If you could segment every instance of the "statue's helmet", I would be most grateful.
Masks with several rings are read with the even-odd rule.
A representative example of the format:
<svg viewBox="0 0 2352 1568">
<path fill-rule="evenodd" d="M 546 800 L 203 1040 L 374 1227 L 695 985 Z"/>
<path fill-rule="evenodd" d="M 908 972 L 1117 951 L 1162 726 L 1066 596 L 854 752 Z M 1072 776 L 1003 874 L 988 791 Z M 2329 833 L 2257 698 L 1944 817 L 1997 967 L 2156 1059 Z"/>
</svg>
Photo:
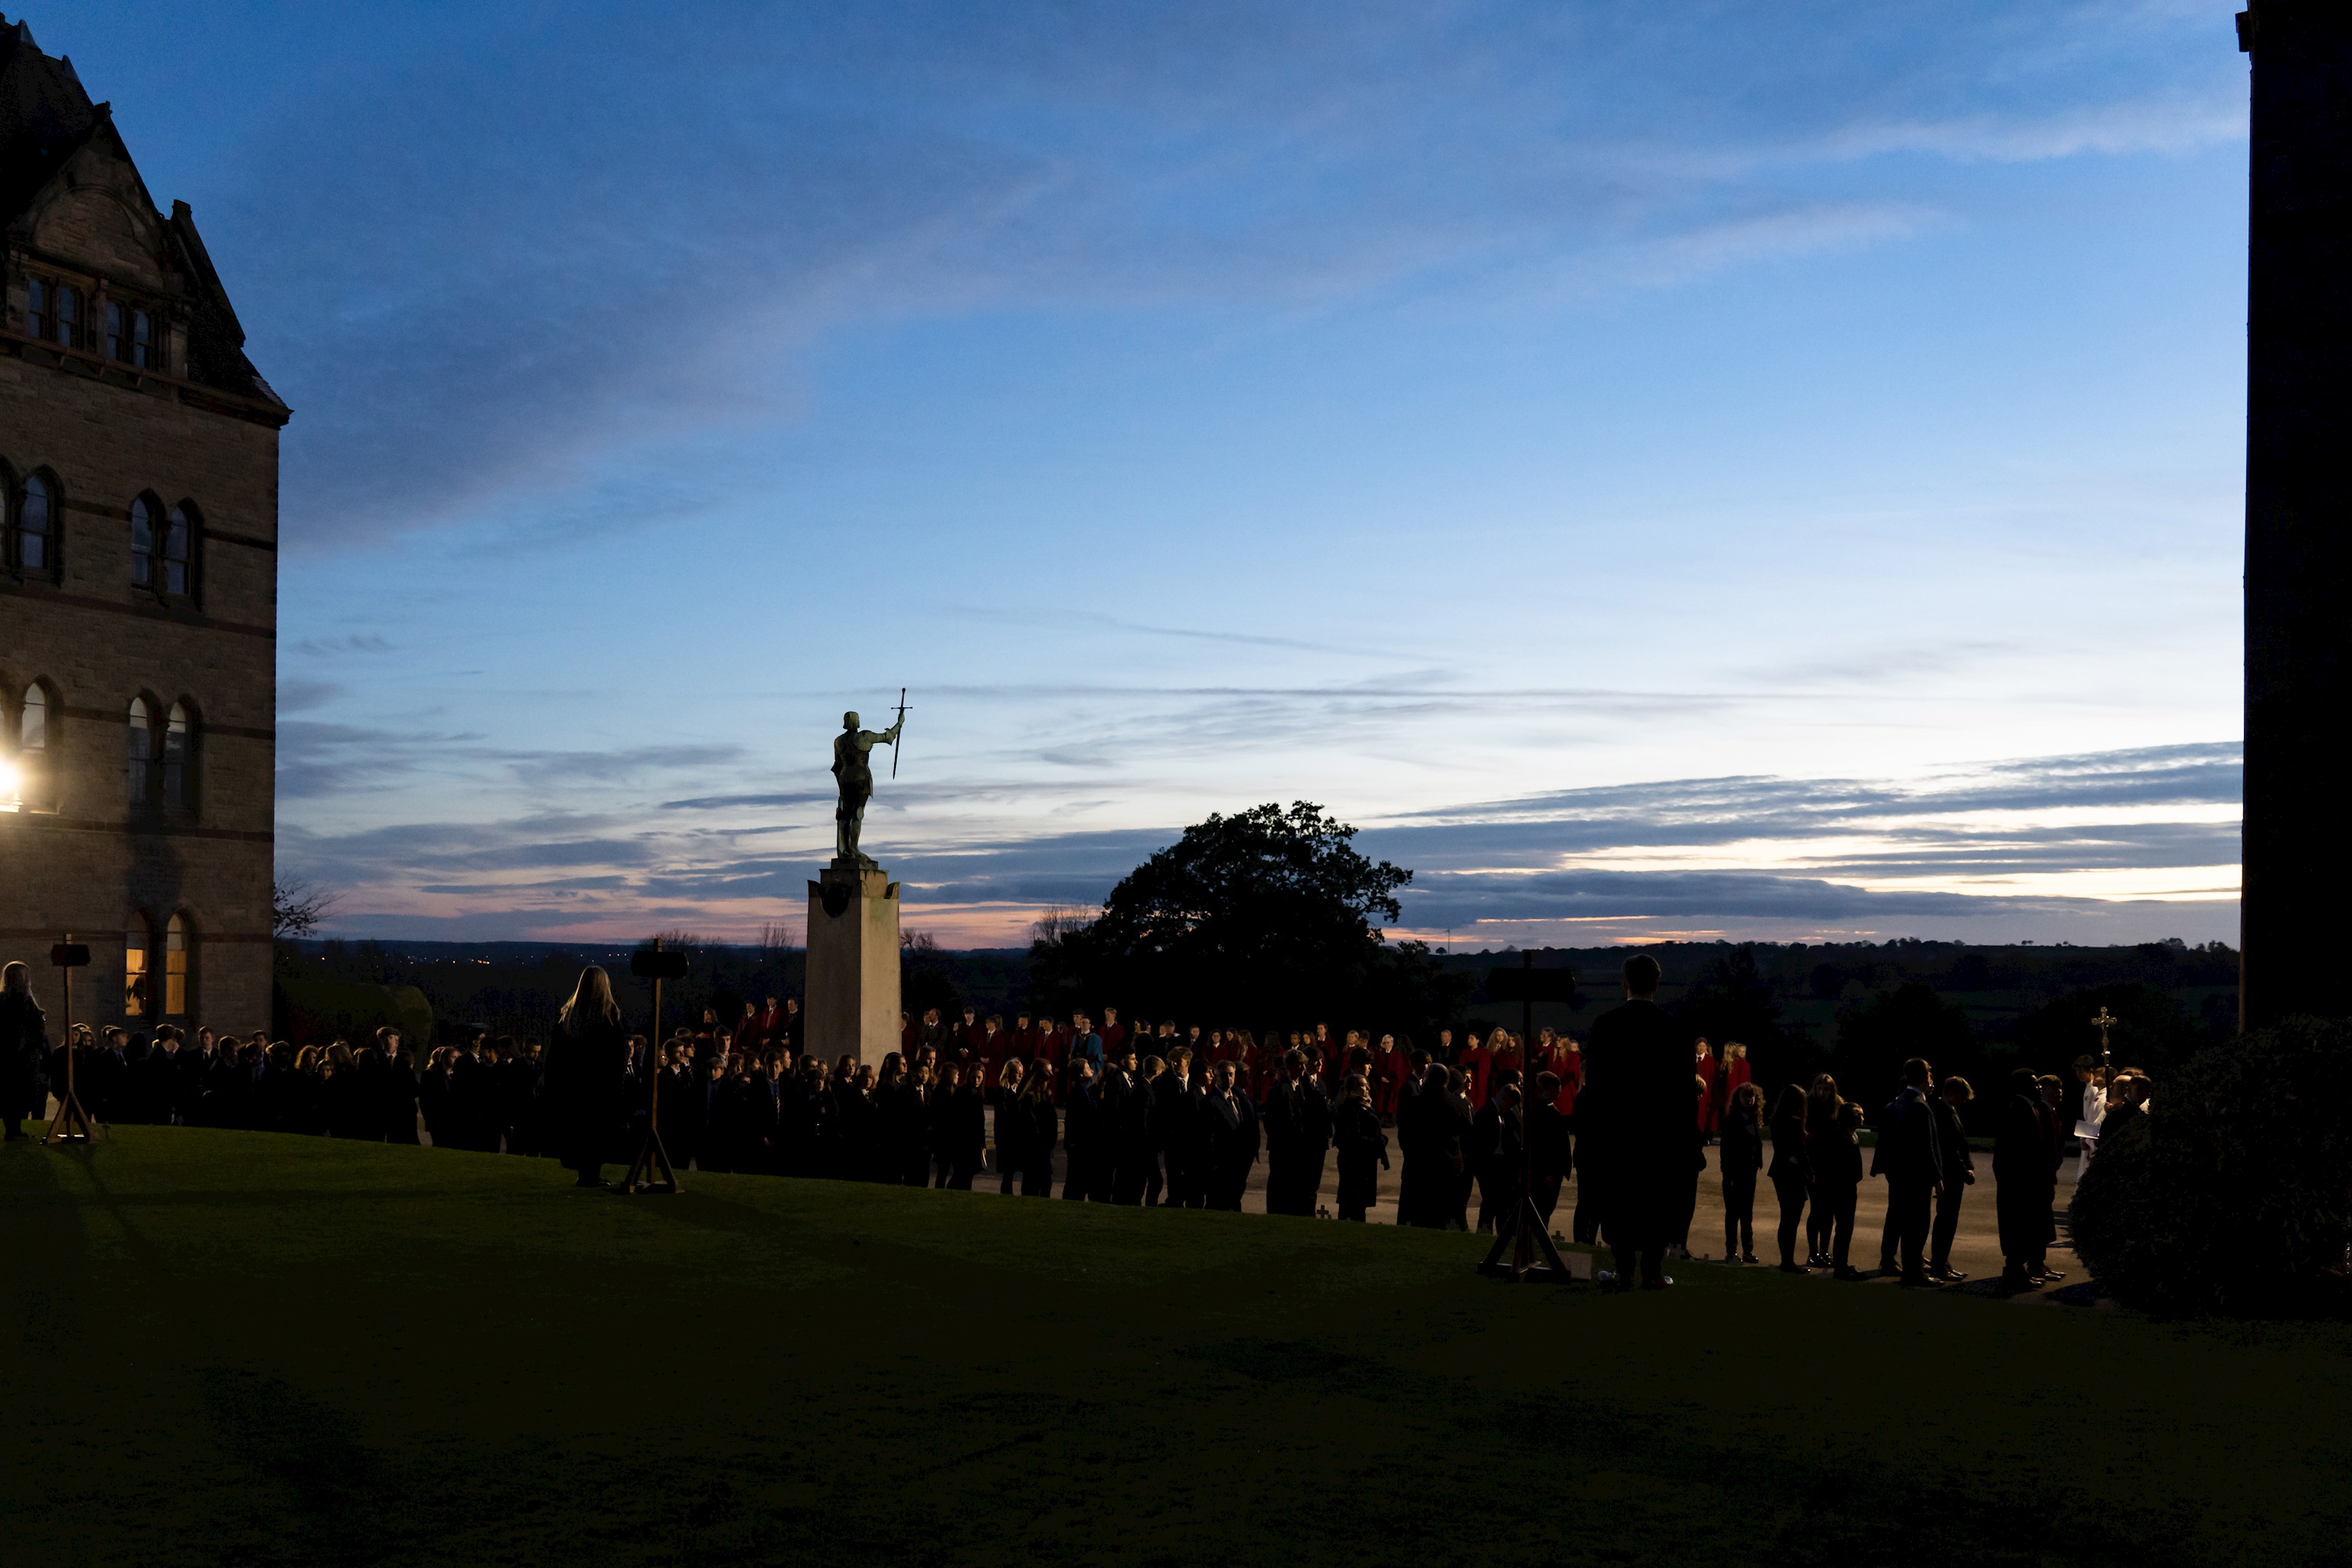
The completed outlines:
<svg viewBox="0 0 2352 1568">
<path fill-rule="evenodd" d="M 855 711 L 846 711 L 844 716 L 844 728 L 849 730 L 855 730 L 860 727 L 860 715 Z"/>
</svg>

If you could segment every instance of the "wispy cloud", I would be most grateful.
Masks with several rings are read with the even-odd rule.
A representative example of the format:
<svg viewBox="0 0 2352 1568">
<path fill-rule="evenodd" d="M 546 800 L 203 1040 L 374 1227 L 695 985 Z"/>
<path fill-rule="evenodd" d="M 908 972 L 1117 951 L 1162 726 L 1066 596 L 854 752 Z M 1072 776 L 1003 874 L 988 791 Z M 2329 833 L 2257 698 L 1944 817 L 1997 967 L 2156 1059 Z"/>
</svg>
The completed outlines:
<svg viewBox="0 0 2352 1568">
<path fill-rule="evenodd" d="M 1542 296 L 1565 274 L 1603 287 L 1659 284 L 1756 261 L 1898 241 L 1959 220 L 1894 165 L 2177 153 L 2241 133 L 2242 105 L 2177 59 L 2210 17 L 2102 5 L 1931 5 L 1869 17 L 1840 5 L 1676 15 L 1632 1 L 1564 8 L 1495 1 L 1413 8 L 1238 5 L 984 10 L 922 4 L 834 11 L 727 6 L 670 14 L 588 3 L 556 13 L 496 8 L 444 22 L 438 47 L 385 51 L 372 71 L 339 68 L 275 99 L 287 123 L 257 123 L 251 181 L 213 221 L 216 247 L 240 254 L 262 362 L 303 411 L 305 439 L 288 447 L 287 536 L 295 549 L 360 546 L 386 531 L 470 520 L 528 534 L 684 516 L 769 477 L 755 460 L 659 461 L 724 430 L 793 420 L 809 349 L 841 323 L 977 310 L 1346 303 L 1407 288 Z"/>
<path fill-rule="evenodd" d="M 1404 925 L 1423 932 L 1506 923 L 1707 921 L 1933 932 L 1938 921 L 2073 920 L 2107 904 L 2154 900 L 2215 905 L 2232 898 L 2240 749 L 2213 743 L 1991 762 L 1906 782 L 1747 778 L 1673 781 L 1496 800 L 1403 815 L 1364 826 L 1359 847 L 1415 869 Z M 629 826 L 625 817 L 551 814 L 491 824 L 414 824 L 337 836 L 296 832 L 285 849 L 308 874 L 354 889 L 353 916 L 399 910 L 485 921 L 501 910 L 518 935 L 533 929 L 541 910 L 593 906 L 618 933 L 643 924 L 653 911 L 688 912 L 706 928 L 755 930 L 761 921 L 796 912 L 822 852 L 744 851 L 735 836 Z M 891 858 L 912 910 L 939 928 L 1009 940 L 1043 907 L 1098 901 L 1120 876 L 1180 834 L 1175 826 L 979 837 L 903 847 Z M 2208 919 L 2179 910 L 2153 920 Z"/>
</svg>

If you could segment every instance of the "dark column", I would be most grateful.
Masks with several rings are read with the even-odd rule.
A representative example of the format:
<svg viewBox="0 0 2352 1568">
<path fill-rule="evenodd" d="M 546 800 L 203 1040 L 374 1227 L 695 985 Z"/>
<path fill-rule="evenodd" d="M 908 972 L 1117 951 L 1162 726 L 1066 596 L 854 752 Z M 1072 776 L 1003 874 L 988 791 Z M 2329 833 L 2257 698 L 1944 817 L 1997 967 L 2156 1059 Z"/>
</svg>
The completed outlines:
<svg viewBox="0 0 2352 1568">
<path fill-rule="evenodd" d="M 2352 752 L 2352 685 L 2345 657 L 2352 634 L 2352 8 L 2336 0 L 2263 0 L 2239 17 L 2240 45 L 2252 55 L 2245 605 L 2245 751 L 2241 1020 L 2254 1028 L 2294 1014 L 2352 1014 L 2352 952 L 2343 918 L 2352 893 L 2352 797 L 2344 758 Z"/>
</svg>

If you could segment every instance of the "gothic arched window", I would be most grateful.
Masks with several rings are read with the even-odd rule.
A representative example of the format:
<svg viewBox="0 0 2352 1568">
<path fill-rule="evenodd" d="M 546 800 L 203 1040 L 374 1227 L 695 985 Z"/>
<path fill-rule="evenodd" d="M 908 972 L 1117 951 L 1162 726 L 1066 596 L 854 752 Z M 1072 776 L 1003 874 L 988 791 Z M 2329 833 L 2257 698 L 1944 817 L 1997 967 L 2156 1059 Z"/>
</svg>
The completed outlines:
<svg viewBox="0 0 2352 1568">
<path fill-rule="evenodd" d="M 154 713 L 145 697 L 133 698 L 128 711 L 128 730 L 125 762 L 127 797 L 133 808 L 148 806 L 152 798 L 151 776 L 155 758 Z"/>
<path fill-rule="evenodd" d="M 8 563 L 25 572 L 50 574 L 56 560 L 56 500 L 53 484 L 45 475 L 37 472 L 26 477 L 17 502 L 8 551 Z"/>
<path fill-rule="evenodd" d="M 190 766 L 194 739 L 192 715 L 185 702 L 177 702 L 169 710 L 163 739 L 162 760 L 162 803 L 169 807 L 186 809 L 194 805 L 194 769 Z"/>
<path fill-rule="evenodd" d="M 187 1015 L 191 974 L 188 926 L 183 917 L 175 913 L 170 918 L 165 934 L 163 1012 L 167 1019 L 180 1019 Z"/>
<path fill-rule="evenodd" d="M 157 531 L 154 510 L 146 497 L 134 497 L 130 508 L 132 584 L 151 588 L 157 585 Z"/>
<path fill-rule="evenodd" d="M 186 506 L 175 506 L 170 509 L 163 531 L 161 591 L 171 595 L 185 595 L 191 592 L 194 524 Z"/>
<path fill-rule="evenodd" d="M 127 1017 L 143 1017 L 148 1013 L 151 935 L 144 917 L 135 912 L 126 923 L 123 1011 Z"/>
<path fill-rule="evenodd" d="M 17 809 L 44 810 L 51 807 L 48 792 L 49 746 L 49 700 L 46 688 L 37 680 L 25 689 L 16 716 L 15 784 L 10 794 Z"/>
</svg>

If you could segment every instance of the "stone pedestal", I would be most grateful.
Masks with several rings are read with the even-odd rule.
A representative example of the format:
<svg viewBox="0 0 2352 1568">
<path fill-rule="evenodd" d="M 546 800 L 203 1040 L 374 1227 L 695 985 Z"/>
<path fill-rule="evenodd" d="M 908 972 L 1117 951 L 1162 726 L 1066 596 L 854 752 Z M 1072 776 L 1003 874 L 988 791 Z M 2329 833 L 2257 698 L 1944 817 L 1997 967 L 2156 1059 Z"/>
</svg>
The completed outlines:
<svg viewBox="0 0 2352 1568">
<path fill-rule="evenodd" d="M 854 859 L 835 858 L 809 886 L 804 1049 L 829 1063 L 849 1054 L 862 1064 L 876 1064 L 900 1046 L 900 966 L 899 889 L 876 863 L 861 855 Z"/>
</svg>

